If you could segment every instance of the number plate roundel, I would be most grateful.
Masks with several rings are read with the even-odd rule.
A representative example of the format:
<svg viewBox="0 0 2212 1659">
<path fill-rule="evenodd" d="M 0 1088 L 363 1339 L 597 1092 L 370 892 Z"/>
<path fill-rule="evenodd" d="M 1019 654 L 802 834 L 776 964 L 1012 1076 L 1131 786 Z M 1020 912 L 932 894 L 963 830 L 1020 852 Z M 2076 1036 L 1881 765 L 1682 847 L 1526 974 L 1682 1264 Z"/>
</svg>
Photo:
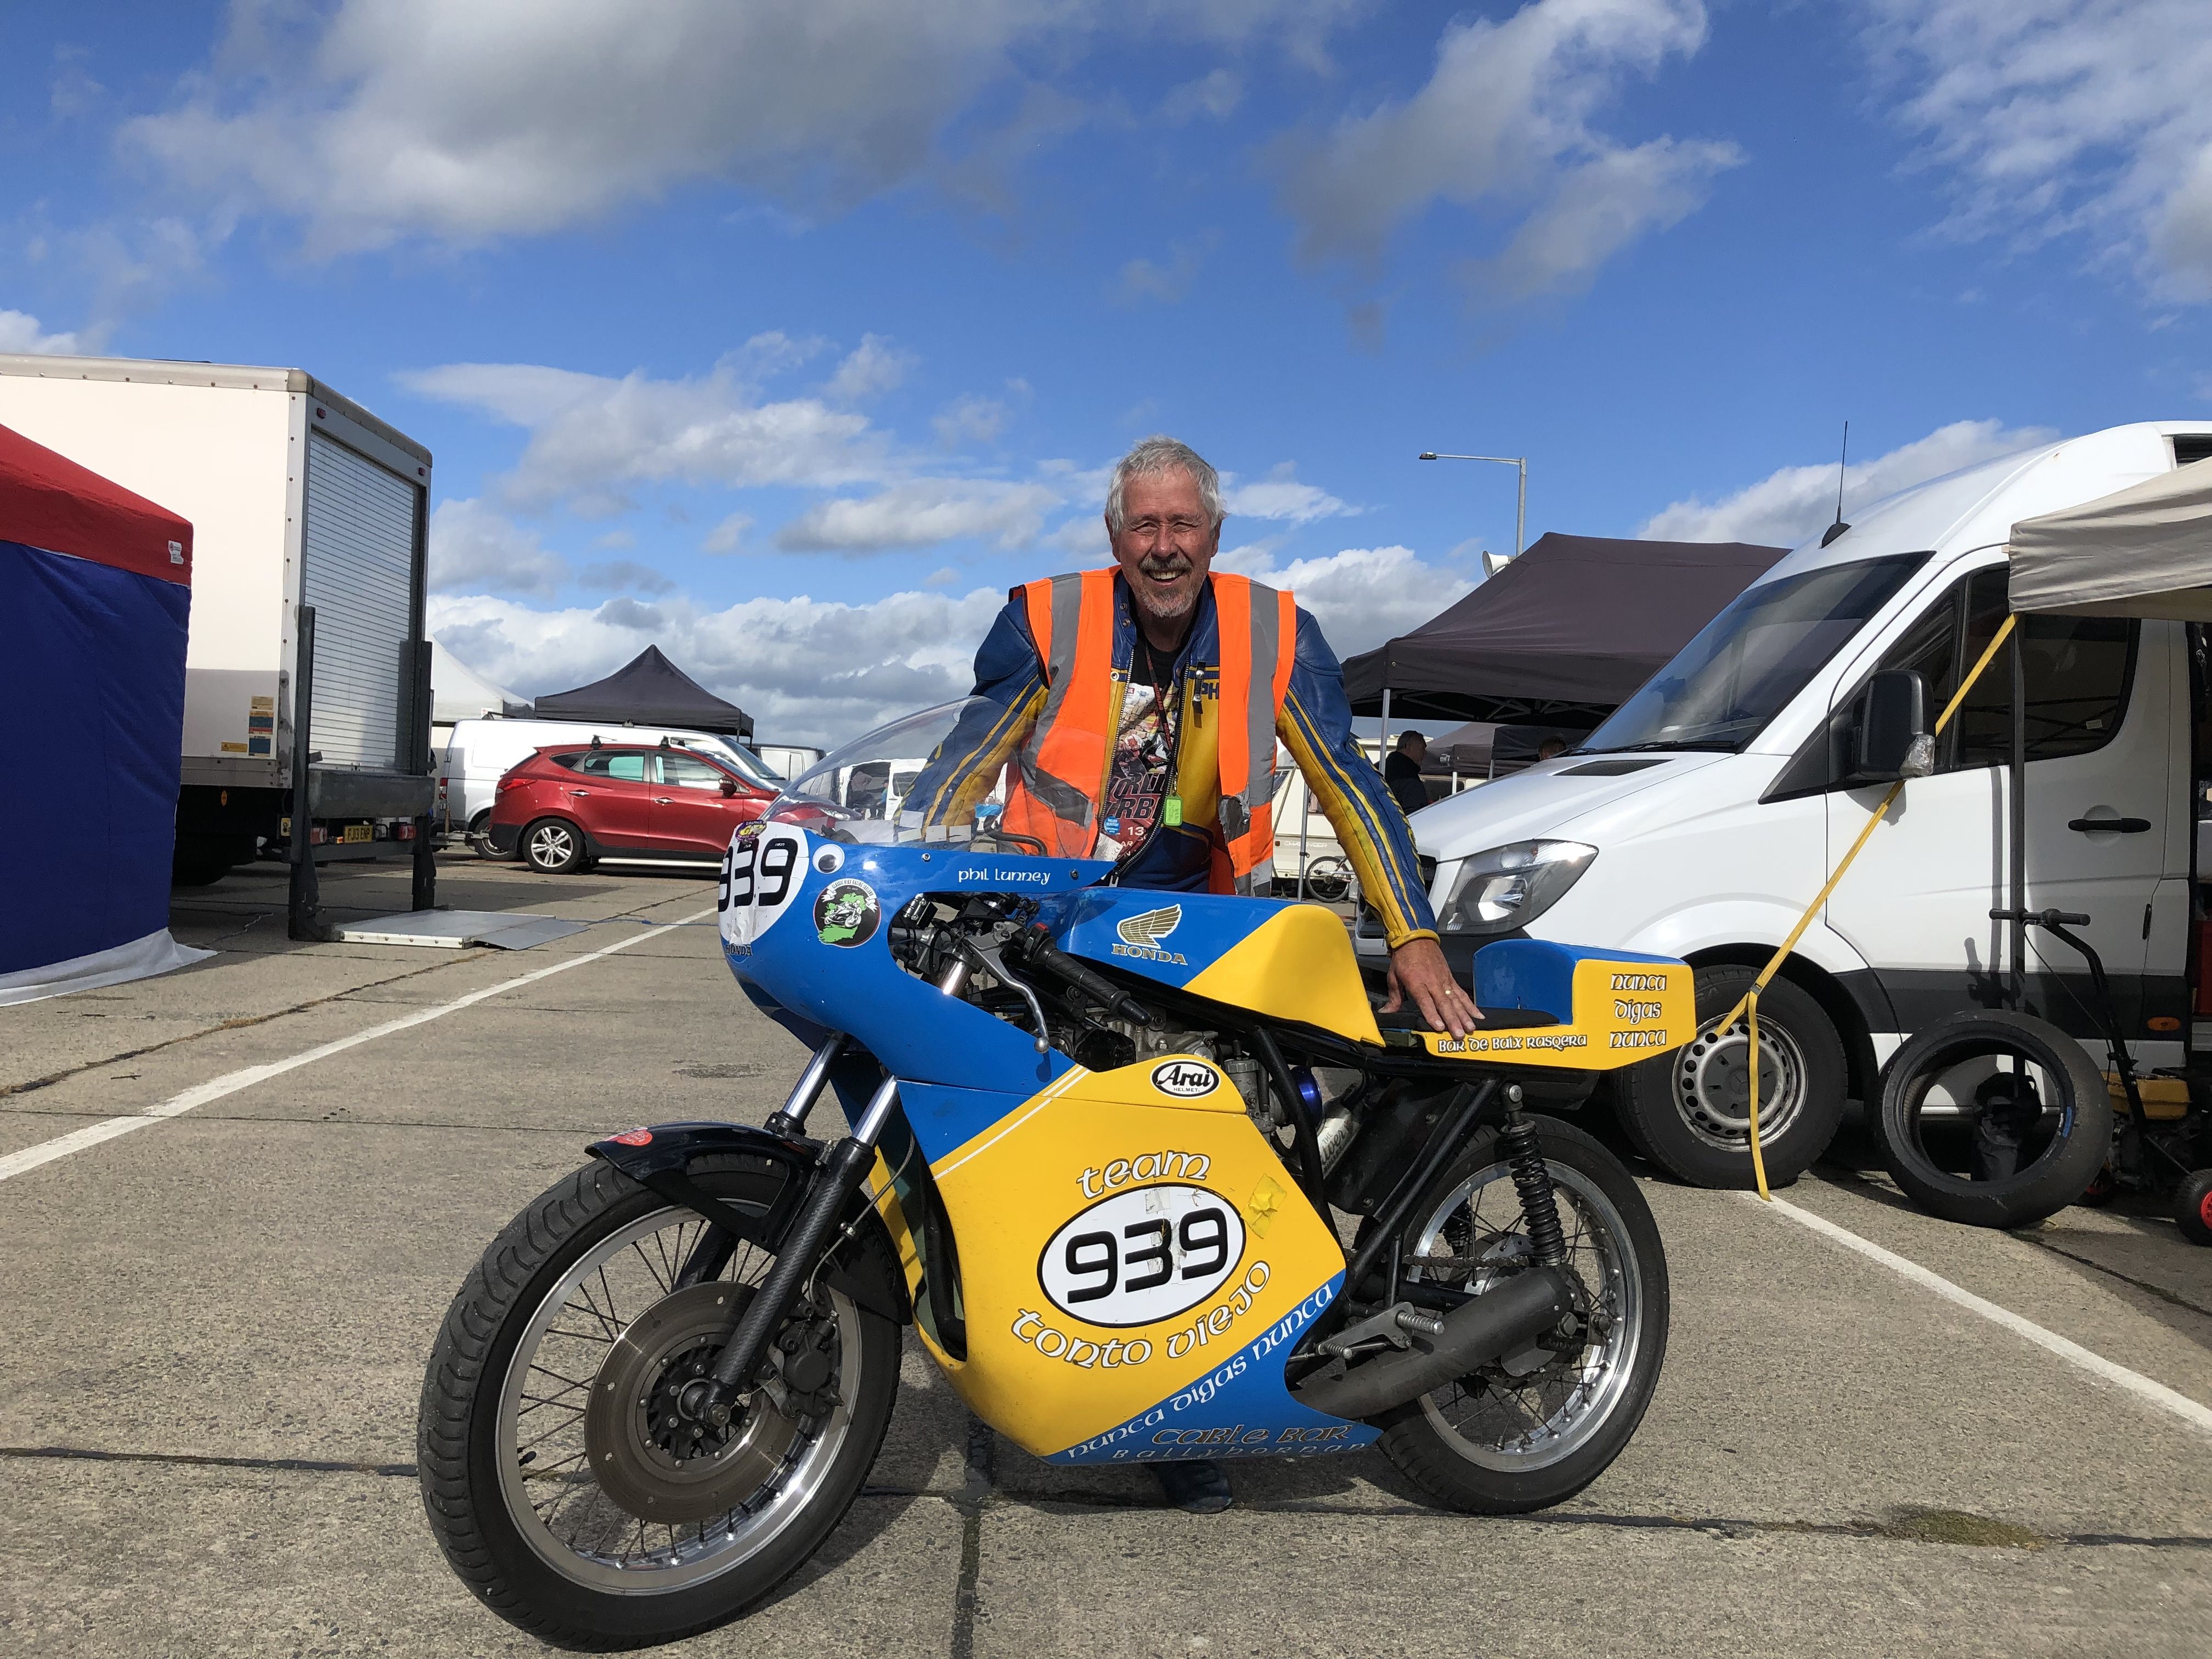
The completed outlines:
<svg viewBox="0 0 2212 1659">
<path fill-rule="evenodd" d="M 1113 1328 L 1139 1327 L 1174 1317 L 1208 1298 L 1240 1264 L 1245 1242 L 1243 1224 L 1235 1207 L 1212 1190 L 1186 1184 L 1158 1184 L 1119 1192 L 1093 1204 L 1056 1231 L 1039 1257 L 1039 1280 L 1045 1294 L 1060 1311 L 1089 1324 Z"/>
<path fill-rule="evenodd" d="M 720 930 L 725 939 L 736 945 L 750 946 L 790 908 L 807 875 L 805 837 L 802 832 L 787 827 L 750 823 L 739 827 L 724 859 L 718 890 Z"/>
</svg>

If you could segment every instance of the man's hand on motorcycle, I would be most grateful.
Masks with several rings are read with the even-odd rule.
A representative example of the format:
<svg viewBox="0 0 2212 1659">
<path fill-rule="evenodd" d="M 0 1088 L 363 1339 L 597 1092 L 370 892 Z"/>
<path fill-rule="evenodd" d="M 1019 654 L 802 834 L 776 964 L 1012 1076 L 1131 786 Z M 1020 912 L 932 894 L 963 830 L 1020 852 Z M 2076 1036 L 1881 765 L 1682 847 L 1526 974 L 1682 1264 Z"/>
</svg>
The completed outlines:
<svg viewBox="0 0 2212 1659">
<path fill-rule="evenodd" d="M 1463 1037 L 1476 1027 L 1480 1014 L 1473 1000 L 1452 975 L 1438 943 L 1433 939 L 1416 939 L 1396 947 L 1391 953 L 1388 976 L 1389 995 L 1382 1012 L 1397 1012 L 1409 994 L 1430 1030 L 1449 1032 L 1455 1037 Z"/>
</svg>

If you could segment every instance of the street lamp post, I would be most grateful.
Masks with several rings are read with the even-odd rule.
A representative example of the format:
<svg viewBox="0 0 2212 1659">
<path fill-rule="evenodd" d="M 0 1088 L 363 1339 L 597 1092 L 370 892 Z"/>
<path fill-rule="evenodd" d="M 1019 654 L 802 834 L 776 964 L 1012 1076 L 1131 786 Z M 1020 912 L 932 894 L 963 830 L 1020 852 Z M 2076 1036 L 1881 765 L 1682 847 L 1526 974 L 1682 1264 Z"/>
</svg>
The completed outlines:
<svg viewBox="0 0 2212 1659">
<path fill-rule="evenodd" d="M 1470 460 L 1515 465 L 1518 471 L 1518 493 L 1515 556 L 1518 556 L 1522 550 L 1525 540 L 1526 477 L 1527 459 L 1455 454 L 1425 452 L 1417 458 L 1423 461 L 1444 460 Z"/>
</svg>

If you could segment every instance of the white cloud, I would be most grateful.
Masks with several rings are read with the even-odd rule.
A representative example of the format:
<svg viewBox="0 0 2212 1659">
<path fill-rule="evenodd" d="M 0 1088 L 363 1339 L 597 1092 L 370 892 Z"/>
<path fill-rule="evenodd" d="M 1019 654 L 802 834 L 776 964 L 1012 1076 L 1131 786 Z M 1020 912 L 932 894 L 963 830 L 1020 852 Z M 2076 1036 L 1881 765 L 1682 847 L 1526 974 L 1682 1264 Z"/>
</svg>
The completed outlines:
<svg viewBox="0 0 2212 1659">
<path fill-rule="evenodd" d="M 471 498 L 443 500 L 434 511 L 428 530 L 429 580 L 432 592 L 489 592 L 550 598 L 570 574 L 566 561 L 541 544 L 538 535 Z"/>
<path fill-rule="evenodd" d="M 967 479 L 922 478 L 896 484 L 868 497 L 833 499 L 818 503 L 777 531 L 776 544 L 788 550 L 863 553 L 934 544 L 969 536 L 990 540 L 1006 549 L 1028 545 L 1036 538 L 1047 514 L 1062 502 L 1058 492 L 1042 484 Z"/>
<path fill-rule="evenodd" d="M 1644 538 L 1673 541 L 1733 541 L 1789 547 L 1818 534 L 1834 520 L 1838 473 L 1832 463 L 1788 466 L 1715 502 L 1692 498 L 1673 503 L 1646 521 L 1637 533 Z M 1996 419 L 1956 422 L 1876 458 L 1850 465 L 1844 473 L 1844 517 L 1887 495 L 1961 468 L 2052 440 L 2057 434 L 2043 428 L 2006 428 Z"/>
<path fill-rule="evenodd" d="M 864 416 L 810 398 L 761 402 L 734 356 L 704 377 L 659 381 L 637 372 L 619 380 L 534 365 L 459 363 L 401 374 L 401 382 L 422 395 L 467 408 L 526 429 L 530 437 L 515 470 L 501 482 L 503 495 L 518 506 L 535 510 L 563 500 L 586 514 L 612 512 L 629 505 L 628 487 L 672 483 L 740 488 L 765 484 L 830 487 L 874 481 L 886 470 L 884 446 Z"/>
<path fill-rule="evenodd" d="M 1224 118 L 1235 110 L 1243 99 L 1243 87 L 1240 77 L 1226 68 L 1216 68 L 1206 75 L 1174 88 L 1164 99 L 1159 111 L 1162 120 L 1173 124 L 1188 121 L 1202 114 L 1216 119 Z"/>
<path fill-rule="evenodd" d="M 1357 511 L 1320 488 L 1295 479 L 1295 463 L 1285 462 L 1275 466 L 1264 479 L 1239 483 L 1231 474 L 1223 477 L 1224 507 L 1231 515 L 1302 524 Z"/>
<path fill-rule="evenodd" d="M 860 403 L 896 388 L 918 361 L 914 355 L 893 346 L 884 337 L 866 333 L 860 343 L 840 364 L 825 390 L 832 402 Z"/>
<path fill-rule="evenodd" d="M 1218 240 L 1218 234 L 1211 230 L 1199 237 L 1171 242 L 1164 263 L 1143 257 L 1131 258 L 1120 268 L 1117 297 L 1125 304 L 1149 299 L 1171 304 L 1182 299 Z"/>
<path fill-rule="evenodd" d="M 733 513 L 725 517 L 702 543 L 702 550 L 712 554 L 728 554 L 739 551 L 744 544 L 744 538 L 754 525 L 752 519 L 743 513 Z"/>
<path fill-rule="evenodd" d="M 304 222 L 313 253 L 369 249 L 415 235 L 459 244 L 569 228 L 692 183 L 727 182 L 813 213 L 834 212 L 884 191 L 952 171 L 939 143 L 946 126 L 995 84 L 1025 88 L 1009 129 L 1032 143 L 1073 125 L 1068 112 L 1039 125 L 1037 107 L 1075 101 L 1025 77 L 1034 58 L 1073 70 L 1094 37 L 1118 47 L 1137 36 L 1194 37 L 1229 47 L 1264 40 L 1310 58 L 1352 0 L 1149 0 L 1140 6 L 1097 0 L 966 0 L 960 5 L 913 4 L 912 0 L 664 0 L 645 11 L 586 0 L 342 0 L 321 9 L 240 3 L 210 69 L 185 76 L 169 110 L 129 123 L 124 142 L 185 186 Z M 969 159 L 994 149 L 971 125 L 964 137 Z"/>
<path fill-rule="evenodd" d="M 933 420 L 933 428 L 940 445 L 951 449 L 969 442 L 988 444 L 997 438 L 1005 427 L 1008 412 L 1003 402 L 967 393 L 950 402 Z"/>
<path fill-rule="evenodd" d="M 1584 285 L 1604 259 L 1638 235 L 1674 223 L 1704 201 L 1713 176 L 1741 159 L 1731 143 L 1662 137 L 1631 149 L 1597 131 L 1593 120 L 1630 75 L 1653 76 L 1670 57 L 1694 54 L 1705 42 L 1707 20 L 1700 0 L 1533 0 L 1508 20 L 1452 23 L 1442 35 L 1432 77 L 1413 96 L 1340 121 L 1324 134 L 1305 135 L 1278 149 L 1283 203 L 1300 225 L 1299 250 L 1308 259 L 1345 256 L 1372 267 L 1393 232 L 1438 202 L 1527 214 L 1503 254 L 1472 268 L 1476 280 L 1515 298 Z"/>
<path fill-rule="evenodd" d="M 50 355 L 73 355 L 79 349 L 77 335 L 72 331 L 48 333 L 43 331 L 38 318 L 17 310 L 0 310 L 0 352 Z"/>
<path fill-rule="evenodd" d="M 2171 298 L 2212 301 L 2212 16 L 2202 0 L 1863 0 L 1869 46 L 1906 95 L 1891 105 L 1899 120 L 1927 137 L 1929 159 L 1956 172 L 1959 204 L 1950 228 L 1966 235 L 2009 230 L 2027 246 L 2065 235 L 2085 237 L 2100 255 L 2133 264 L 2153 289 Z"/>
<path fill-rule="evenodd" d="M 1006 599 L 1001 591 L 981 588 L 964 595 L 903 592 L 861 605 L 808 598 L 755 599 L 710 612 L 678 599 L 649 605 L 619 598 L 596 609 L 543 611 L 492 597 L 433 597 L 429 623 L 442 642 L 493 678 L 529 696 L 588 682 L 623 665 L 647 642 L 656 643 L 686 672 L 753 714 L 762 740 L 833 744 L 912 709 L 964 695 L 972 686 L 972 655 Z"/>
<path fill-rule="evenodd" d="M 635 560 L 622 559 L 589 564 L 580 572 L 578 579 L 581 586 L 604 591 L 630 591 L 654 597 L 676 592 L 676 584 L 658 570 Z"/>
<path fill-rule="evenodd" d="M 1340 659 L 1366 651 L 1427 621 L 1470 590 L 1474 584 L 1458 574 L 1424 563 L 1413 550 L 1401 545 L 1344 550 L 1332 555 L 1296 560 L 1279 567 L 1271 549 L 1256 545 L 1224 550 L 1214 567 L 1293 591 L 1298 604 L 1312 613 Z"/>
</svg>

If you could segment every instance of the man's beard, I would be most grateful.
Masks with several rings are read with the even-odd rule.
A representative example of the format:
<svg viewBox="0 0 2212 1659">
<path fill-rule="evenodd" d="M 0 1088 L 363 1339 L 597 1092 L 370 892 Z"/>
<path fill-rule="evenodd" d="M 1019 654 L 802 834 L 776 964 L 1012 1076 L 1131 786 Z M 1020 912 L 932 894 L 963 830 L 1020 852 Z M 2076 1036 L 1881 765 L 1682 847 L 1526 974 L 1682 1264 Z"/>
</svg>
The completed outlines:
<svg viewBox="0 0 2212 1659">
<path fill-rule="evenodd" d="M 1152 616 L 1164 621 L 1174 621 L 1188 616 L 1194 608 L 1198 595 L 1196 583 L 1173 596 L 1165 595 L 1146 582 L 1131 584 L 1137 602 Z M 1139 574 L 1149 578 L 1157 574 L 1170 574 L 1168 568 L 1148 565 L 1139 567 Z M 1188 575 L 1193 567 L 1188 561 L 1179 561 L 1171 573 L 1179 579 Z"/>
</svg>

